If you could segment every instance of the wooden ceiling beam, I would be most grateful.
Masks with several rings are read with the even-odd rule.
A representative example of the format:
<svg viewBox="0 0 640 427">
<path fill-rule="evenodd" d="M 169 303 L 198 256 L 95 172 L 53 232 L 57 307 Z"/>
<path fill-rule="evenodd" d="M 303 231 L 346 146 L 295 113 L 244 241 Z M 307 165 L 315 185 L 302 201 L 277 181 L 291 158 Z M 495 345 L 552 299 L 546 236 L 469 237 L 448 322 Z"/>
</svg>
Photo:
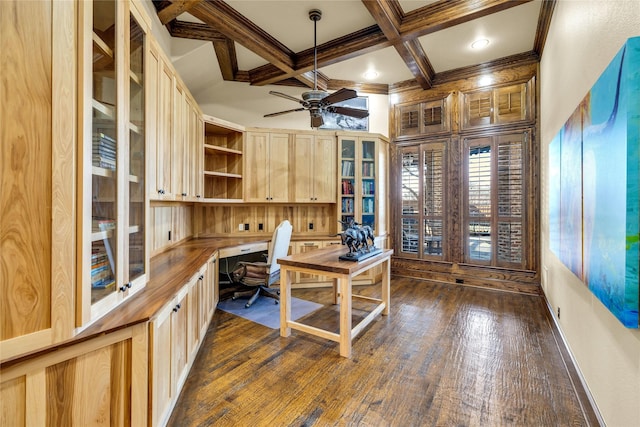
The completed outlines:
<svg viewBox="0 0 640 427">
<path fill-rule="evenodd" d="M 171 36 L 178 38 L 183 38 L 196 40 L 215 41 L 222 41 L 229 40 L 225 35 L 206 24 L 186 22 L 182 21 L 174 20 L 167 24 L 167 27 Z"/>
<path fill-rule="evenodd" d="M 287 73 L 294 71 L 294 54 L 289 49 L 259 27 L 222 1 L 205 0 L 196 4 L 190 9 L 190 13 L 194 16 L 222 33 L 232 40 L 248 49 Z"/>
<path fill-rule="evenodd" d="M 392 46 L 378 26 L 374 25 L 322 44 L 317 46 L 318 56 L 318 68 L 330 65 L 387 47 Z M 296 60 L 295 69 L 289 73 L 285 73 L 277 67 L 267 64 L 250 70 L 252 84 L 257 86 L 272 84 L 300 73 L 312 71 L 314 67 L 314 49 L 310 48 L 295 54 Z"/>
<path fill-rule="evenodd" d="M 386 1 L 380 0 L 361 0 L 376 22 L 382 30 L 386 37 L 392 44 L 407 66 L 420 86 L 425 90 L 431 87 L 435 72 L 422 47 L 417 39 L 403 40 L 401 36 L 400 27 L 403 21 L 403 12 L 397 0 Z"/>
<path fill-rule="evenodd" d="M 223 79 L 227 81 L 235 81 L 238 70 L 238 67 L 235 46 L 232 40 L 225 38 L 225 40 L 217 40 L 212 42 Z"/>
<path fill-rule="evenodd" d="M 194 5 L 202 1 L 203 0 L 170 0 L 172 4 L 170 4 L 158 11 L 158 17 L 163 25 L 165 25 L 172 21 L 184 12 L 188 12 Z"/>
<path fill-rule="evenodd" d="M 463 23 L 467 22 L 498 12 L 530 2 L 531 0 L 447 0 L 445 1 L 440 1 L 406 13 L 403 18 L 399 30 L 402 39 L 408 40 L 422 36 Z"/>
</svg>

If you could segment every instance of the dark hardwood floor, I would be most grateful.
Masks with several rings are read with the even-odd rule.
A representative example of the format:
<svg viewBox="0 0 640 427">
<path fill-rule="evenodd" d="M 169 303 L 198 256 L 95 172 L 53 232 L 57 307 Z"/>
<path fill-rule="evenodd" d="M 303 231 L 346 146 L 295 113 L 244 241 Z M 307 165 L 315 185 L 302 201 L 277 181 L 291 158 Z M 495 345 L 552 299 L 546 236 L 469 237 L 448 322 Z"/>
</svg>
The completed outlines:
<svg viewBox="0 0 640 427">
<path fill-rule="evenodd" d="M 501 426 L 575 426 L 598 425 L 591 407 L 583 406 L 557 344 L 543 298 L 513 293 L 433 283 L 410 279 L 392 279 L 391 315 L 379 317 L 354 340 L 352 360 L 340 357 L 337 343 L 294 331 L 290 338 L 281 338 L 278 331 L 217 310 L 206 337 L 169 422 L 171 426 Z M 323 303 L 325 307 L 306 317 L 305 323 L 338 329 L 338 306 L 331 306 L 331 288 L 293 290 L 293 296 Z M 379 295 L 379 286 L 354 287 L 354 294 Z M 354 322 L 365 315 L 366 303 L 354 301 Z"/>
</svg>

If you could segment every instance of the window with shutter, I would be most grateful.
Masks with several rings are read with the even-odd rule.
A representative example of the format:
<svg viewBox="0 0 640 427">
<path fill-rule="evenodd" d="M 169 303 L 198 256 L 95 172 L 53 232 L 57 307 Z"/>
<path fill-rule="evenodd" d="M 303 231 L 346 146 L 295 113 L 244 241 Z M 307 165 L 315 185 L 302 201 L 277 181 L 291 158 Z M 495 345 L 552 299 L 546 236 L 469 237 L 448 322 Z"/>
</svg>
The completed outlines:
<svg viewBox="0 0 640 427">
<path fill-rule="evenodd" d="M 525 256 L 524 234 L 525 226 L 525 207 L 524 200 L 526 185 L 525 165 L 526 161 L 524 147 L 528 137 L 528 131 L 491 137 L 471 138 L 465 139 L 466 161 L 466 243 L 465 262 L 486 264 L 496 266 L 523 268 Z"/>
<path fill-rule="evenodd" d="M 401 249 L 403 254 L 421 258 L 425 256 L 443 257 L 444 222 L 445 190 L 445 142 L 434 142 L 403 148 L 400 155 L 402 196 L 400 218 L 401 216 Z"/>
</svg>

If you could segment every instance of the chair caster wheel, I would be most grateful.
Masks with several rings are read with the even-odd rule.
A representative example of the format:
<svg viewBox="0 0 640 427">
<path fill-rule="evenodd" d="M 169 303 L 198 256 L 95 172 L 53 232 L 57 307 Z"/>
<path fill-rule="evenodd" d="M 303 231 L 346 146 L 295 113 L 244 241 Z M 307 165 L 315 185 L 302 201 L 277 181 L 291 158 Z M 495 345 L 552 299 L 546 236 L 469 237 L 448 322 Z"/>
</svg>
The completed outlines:
<svg viewBox="0 0 640 427">
<path fill-rule="evenodd" d="M 279 303 L 277 300 L 273 303 L 276 305 L 280 304 Z"/>
<path fill-rule="evenodd" d="M 251 304 L 247 304 L 249 303 L 245 304 L 245 308 L 247 308 L 247 309 L 251 307 Z"/>
</svg>

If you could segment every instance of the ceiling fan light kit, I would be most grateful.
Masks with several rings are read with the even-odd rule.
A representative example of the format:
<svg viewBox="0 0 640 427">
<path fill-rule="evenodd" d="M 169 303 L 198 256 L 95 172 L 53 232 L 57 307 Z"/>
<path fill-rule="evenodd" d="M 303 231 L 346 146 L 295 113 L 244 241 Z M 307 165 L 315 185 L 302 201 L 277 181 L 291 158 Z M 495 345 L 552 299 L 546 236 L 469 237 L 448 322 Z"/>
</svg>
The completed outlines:
<svg viewBox="0 0 640 427">
<path fill-rule="evenodd" d="M 322 15 L 321 11 L 317 9 L 313 9 L 309 11 L 309 19 L 314 22 L 314 88 L 302 94 L 302 100 L 280 92 L 274 91 L 268 93 L 277 96 L 300 103 L 302 107 L 264 115 L 264 117 L 271 117 L 289 113 L 307 110 L 310 112 L 311 124 L 311 128 L 319 128 L 324 124 L 323 113 L 335 113 L 358 118 L 366 118 L 369 114 L 367 110 L 338 106 L 334 104 L 358 97 L 355 90 L 343 88 L 331 94 L 317 88 L 317 37 L 316 26 Z"/>
</svg>

